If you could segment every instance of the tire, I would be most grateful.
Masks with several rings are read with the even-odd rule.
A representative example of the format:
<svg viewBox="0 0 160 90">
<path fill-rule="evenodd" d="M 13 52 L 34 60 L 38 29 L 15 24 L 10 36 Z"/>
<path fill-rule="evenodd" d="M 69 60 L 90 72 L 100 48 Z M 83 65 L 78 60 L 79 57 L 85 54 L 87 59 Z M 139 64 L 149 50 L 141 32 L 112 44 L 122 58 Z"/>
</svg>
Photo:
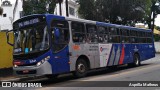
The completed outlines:
<svg viewBox="0 0 160 90">
<path fill-rule="evenodd" d="M 79 59 L 76 64 L 76 71 L 74 72 L 74 76 L 77 78 L 85 77 L 87 73 L 88 69 L 88 67 L 86 61 L 83 59 Z"/>
<path fill-rule="evenodd" d="M 141 65 L 140 58 L 138 54 L 135 54 L 134 57 L 134 66 L 140 66 Z"/>
<path fill-rule="evenodd" d="M 142 65 L 141 64 L 140 58 L 138 54 L 135 54 L 133 60 L 135 61 L 133 63 L 129 63 L 128 66 L 135 67 Z"/>
</svg>

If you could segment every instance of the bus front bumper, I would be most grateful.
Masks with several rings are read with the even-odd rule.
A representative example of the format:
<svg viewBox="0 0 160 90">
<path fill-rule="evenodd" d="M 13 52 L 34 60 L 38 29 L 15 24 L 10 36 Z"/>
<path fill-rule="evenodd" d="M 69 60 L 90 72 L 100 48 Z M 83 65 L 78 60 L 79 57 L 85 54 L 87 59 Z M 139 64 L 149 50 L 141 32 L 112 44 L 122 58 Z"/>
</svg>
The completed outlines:
<svg viewBox="0 0 160 90">
<path fill-rule="evenodd" d="M 41 75 L 52 74 L 52 68 L 49 62 L 45 61 L 47 62 L 45 62 L 39 66 L 25 66 L 13 67 L 14 74 L 17 75 L 27 75 L 27 76 L 31 75 L 35 75 L 36 76 Z"/>
</svg>

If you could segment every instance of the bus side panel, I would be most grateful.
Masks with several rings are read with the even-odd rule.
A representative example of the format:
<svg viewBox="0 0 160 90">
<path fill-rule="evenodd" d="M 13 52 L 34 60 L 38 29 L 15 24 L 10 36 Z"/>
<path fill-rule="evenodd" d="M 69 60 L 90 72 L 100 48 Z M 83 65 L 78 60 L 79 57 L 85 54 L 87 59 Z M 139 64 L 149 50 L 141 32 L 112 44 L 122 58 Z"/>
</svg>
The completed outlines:
<svg viewBox="0 0 160 90">
<path fill-rule="evenodd" d="M 146 55 L 147 50 L 144 50 L 148 48 L 143 44 L 137 44 L 136 47 L 137 47 L 139 56 L 141 61 L 145 60 L 146 59 L 145 55 Z"/>
<path fill-rule="evenodd" d="M 131 49 L 132 49 L 131 45 L 129 44 L 113 44 L 112 47 L 110 55 L 107 66 L 120 65 L 124 64 L 131 63 L 133 62 Z"/>
<path fill-rule="evenodd" d="M 96 65 L 98 64 L 99 66 L 99 63 L 97 63 L 95 66 L 95 57 L 98 56 L 94 54 L 96 54 L 97 51 L 98 53 L 98 45 L 94 44 L 80 44 L 70 43 L 69 45 L 70 49 L 69 47 L 69 52 L 71 53 L 70 60 L 70 71 L 75 71 L 76 63 L 76 62 L 78 59 L 79 58 L 82 56 L 85 57 L 87 57 L 90 63 L 90 68 L 92 69 L 98 67 L 100 67 Z"/>
<path fill-rule="evenodd" d="M 143 50 L 145 53 L 143 55 L 144 59 L 142 60 L 145 60 L 155 57 L 154 45 L 152 44 L 144 44 L 143 46 Z"/>
<path fill-rule="evenodd" d="M 67 45 L 63 50 L 57 53 L 53 53 L 53 55 L 52 62 L 53 60 L 52 66 L 52 70 L 53 74 L 58 74 L 63 73 L 70 72 L 69 57 L 68 53 L 69 55 L 69 48 Z"/>
<path fill-rule="evenodd" d="M 100 63 L 99 67 L 106 67 L 108 62 L 110 53 L 111 53 L 112 45 L 113 44 L 99 44 L 99 52 L 97 54 L 97 58 L 99 58 L 95 60 L 100 60 L 98 62 Z"/>
<path fill-rule="evenodd" d="M 121 63 L 122 61 L 123 63 L 124 59 L 122 56 L 122 44 L 112 44 L 112 48 L 110 54 L 107 66 L 109 66 L 118 65 L 121 59 Z"/>
<path fill-rule="evenodd" d="M 133 63 L 134 61 L 134 54 L 137 53 L 139 54 L 140 58 L 140 60 L 143 60 L 144 58 L 145 57 L 141 55 L 145 54 L 141 51 L 145 51 L 141 48 L 143 48 L 143 46 L 139 44 L 131 44 L 131 54 L 130 58 L 131 62 L 129 63 Z"/>
<path fill-rule="evenodd" d="M 149 49 L 148 54 L 149 57 L 147 58 L 151 58 L 155 57 L 155 53 L 156 53 L 154 44 L 149 44 L 149 47 L 148 51 Z M 150 52 L 151 52 L 151 53 L 150 54 Z"/>
<path fill-rule="evenodd" d="M 123 43 L 122 48 L 124 48 L 124 59 L 123 64 L 133 63 L 131 62 L 133 62 L 132 55 L 132 45 L 130 44 L 124 44 Z"/>
</svg>

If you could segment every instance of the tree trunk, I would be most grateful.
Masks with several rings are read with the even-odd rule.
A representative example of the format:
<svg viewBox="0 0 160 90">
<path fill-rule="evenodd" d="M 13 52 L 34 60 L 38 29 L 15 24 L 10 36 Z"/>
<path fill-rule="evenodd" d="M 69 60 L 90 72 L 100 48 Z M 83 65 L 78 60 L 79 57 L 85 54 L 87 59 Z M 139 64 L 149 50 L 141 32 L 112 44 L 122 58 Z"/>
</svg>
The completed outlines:
<svg viewBox="0 0 160 90">
<path fill-rule="evenodd" d="M 66 0 L 66 16 L 68 17 L 69 16 L 68 9 L 68 0 Z"/>
<path fill-rule="evenodd" d="M 61 6 L 61 2 L 59 2 L 59 8 L 60 16 L 62 16 L 62 11 Z"/>
</svg>

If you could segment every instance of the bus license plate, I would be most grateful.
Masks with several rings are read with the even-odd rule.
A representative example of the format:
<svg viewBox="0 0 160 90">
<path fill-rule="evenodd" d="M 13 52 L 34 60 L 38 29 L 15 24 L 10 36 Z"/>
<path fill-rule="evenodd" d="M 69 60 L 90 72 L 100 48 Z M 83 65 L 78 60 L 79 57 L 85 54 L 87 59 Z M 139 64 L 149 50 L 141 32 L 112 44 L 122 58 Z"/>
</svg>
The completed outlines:
<svg viewBox="0 0 160 90">
<path fill-rule="evenodd" d="M 29 73 L 29 70 L 24 70 L 23 73 Z"/>
</svg>

